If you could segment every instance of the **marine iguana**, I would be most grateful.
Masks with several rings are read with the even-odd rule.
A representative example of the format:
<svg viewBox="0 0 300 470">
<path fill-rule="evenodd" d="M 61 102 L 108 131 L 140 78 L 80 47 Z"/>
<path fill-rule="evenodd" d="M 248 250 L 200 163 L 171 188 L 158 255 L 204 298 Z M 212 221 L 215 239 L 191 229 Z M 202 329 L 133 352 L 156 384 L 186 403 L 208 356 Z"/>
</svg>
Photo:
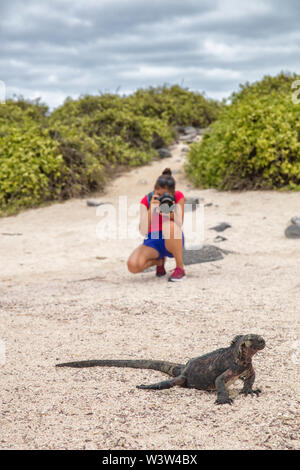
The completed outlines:
<svg viewBox="0 0 300 470">
<path fill-rule="evenodd" d="M 252 358 L 255 353 L 265 347 L 265 342 L 263 337 L 253 334 L 235 336 L 228 348 L 221 348 L 209 353 L 189 360 L 185 365 L 163 361 L 147 360 L 93 360 L 56 364 L 57 367 L 73 367 L 78 368 L 98 366 L 119 367 L 124 367 L 157 370 L 167 374 L 174 378 L 153 384 L 136 386 L 140 389 L 162 390 L 168 389 L 177 385 L 189 388 L 194 388 L 202 390 L 212 391 L 216 390 L 217 394 L 216 404 L 232 404 L 233 400 L 229 396 L 227 387 L 239 378 L 244 381 L 244 385 L 240 393 L 246 396 L 250 394 L 258 396 L 261 391 L 260 389 L 252 389 L 255 378 L 255 373 L 252 364 Z"/>
</svg>

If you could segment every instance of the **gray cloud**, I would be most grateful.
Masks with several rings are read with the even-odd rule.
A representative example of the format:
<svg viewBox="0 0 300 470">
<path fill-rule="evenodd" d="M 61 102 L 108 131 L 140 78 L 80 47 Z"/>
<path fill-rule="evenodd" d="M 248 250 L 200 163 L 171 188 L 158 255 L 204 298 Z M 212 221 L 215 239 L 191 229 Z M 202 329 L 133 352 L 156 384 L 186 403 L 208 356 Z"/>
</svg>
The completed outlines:
<svg viewBox="0 0 300 470">
<path fill-rule="evenodd" d="M 295 0 L 288 0 L 283 4 L 277 0 L 227 0 L 203 1 L 153 0 L 149 3 L 138 0 L 80 0 L 25 1 L 0 2 L 0 79 L 6 83 L 8 94 L 21 94 L 31 98 L 39 96 L 51 106 L 61 104 L 65 97 L 101 91 L 115 92 L 120 87 L 120 93 L 129 93 L 141 87 L 178 83 L 191 89 L 206 92 L 207 96 L 220 98 L 228 96 L 241 83 L 258 79 L 267 73 L 275 74 L 283 70 L 300 71 L 300 36 L 298 25 L 300 14 L 300 3 Z"/>
</svg>

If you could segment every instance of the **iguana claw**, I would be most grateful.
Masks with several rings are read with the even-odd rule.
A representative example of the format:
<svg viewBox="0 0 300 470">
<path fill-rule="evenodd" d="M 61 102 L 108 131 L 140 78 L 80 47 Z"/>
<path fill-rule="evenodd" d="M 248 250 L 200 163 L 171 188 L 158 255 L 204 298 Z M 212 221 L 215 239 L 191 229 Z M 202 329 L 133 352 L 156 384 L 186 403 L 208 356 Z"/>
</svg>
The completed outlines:
<svg viewBox="0 0 300 470">
<path fill-rule="evenodd" d="M 242 394 L 244 394 L 246 396 L 250 395 L 252 396 L 254 395 L 259 396 L 260 392 L 261 394 L 261 389 L 256 389 L 254 390 L 243 390 L 239 393 Z"/>
<path fill-rule="evenodd" d="M 233 402 L 233 400 L 231 398 L 227 397 L 220 397 L 222 398 L 217 398 L 217 401 L 216 399 L 215 404 L 219 405 L 222 404 L 230 404 L 230 406 Z"/>
</svg>

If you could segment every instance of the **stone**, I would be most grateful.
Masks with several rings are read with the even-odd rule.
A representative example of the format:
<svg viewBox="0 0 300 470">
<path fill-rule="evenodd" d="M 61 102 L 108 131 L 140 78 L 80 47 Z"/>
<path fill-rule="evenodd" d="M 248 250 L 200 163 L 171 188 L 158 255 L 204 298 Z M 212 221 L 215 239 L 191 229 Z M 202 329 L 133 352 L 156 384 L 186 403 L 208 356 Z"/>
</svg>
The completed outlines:
<svg viewBox="0 0 300 470">
<path fill-rule="evenodd" d="M 204 245 L 198 248 L 194 247 L 193 249 L 188 250 L 184 248 L 183 251 L 183 259 L 184 265 L 200 264 L 202 263 L 218 261 L 224 259 L 224 254 L 226 255 L 231 253 L 230 251 L 222 249 L 213 245 Z M 156 267 L 151 267 L 142 272 L 151 272 L 155 271 Z"/>
<path fill-rule="evenodd" d="M 215 237 L 214 242 L 220 243 L 219 242 L 225 241 L 228 239 L 222 236 L 218 235 L 219 236 Z"/>
<path fill-rule="evenodd" d="M 191 134 L 187 135 L 182 135 L 181 137 L 181 141 L 182 141 L 187 144 L 190 144 L 194 142 L 197 136 L 196 134 Z"/>
<path fill-rule="evenodd" d="M 183 249 L 183 259 L 184 265 L 198 264 L 208 262 L 216 261 L 220 260 L 224 258 L 223 253 L 221 249 L 212 245 L 205 245 L 198 250 L 193 249 L 189 250 Z"/>
<path fill-rule="evenodd" d="M 186 135 L 197 134 L 197 131 L 195 127 L 191 126 L 187 126 L 183 128 L 183 133 Z"/>
<path fill-rule="evenodd" d="M 197 264 L 216 261 L 224 259 L 224 254 L 226 255 L 230 253 L 230 251 L 224 250 L 212 245 L 203 245 L 197 249 L 196 247 L 192 249 L 188 250 L 183 248 L 183 259 L 184 265 L 188 265 Z M 155 271 L 156 267 L 151 267 L 142 272 L 146 273 Z"/>
<path fill-rule="evenodd" d="M 200 203 L 200 202 L 199 198 L 187 197 L 185 201 L 185 211 L 187 211 L 187 212 L 196 210 L 197 205 Z"/>
<path fill-rule="evenodd" d="M 162 148 L 165 144 L 164 140 L 155 132 L 154 132 L 152 144 L 152 147 L 156 149 Z"/>
<path fill-rule="evenodd" d="M 99 202 L 91 200 L 87 200 L 87 206 L 94 207 L 95 207 L 107 204 L 113 204 L 110 202 Z"/>
<path fill-rule="evenodd" d="M 285 236 L 288 238 L 293 238 L 291 239 L 300 238 L 300 224 L 293 224 L 289 226 L 288 226 L 285 231 Z"/>
<path fill-rule="evenodd" d="M 186 140 L 186 143 L 191 144 L 195 141 L 195 137 L 192 136 L 190 137 Z"/>
<path fill-rule="evenodd" d="M 300 225 L 300 217 L 292 217 L 291 221 L 293 224 Z"/>
<path fill-rule="evenodd" d="M 214 230 L 218 232 L 222 232 L 228 228 L 229 228 L 232 226 L 226 222 L 222 222 L 222 223 L 214 227 L 211 227 L 210 230 Z"/>
<path fill-rule="evenodd" d="M 158 153 L 161 159 L 165 158 L 169 158 L 173 156 L 172 155 L 169 149 L 165 148 L 161 148 L 157 150 Z"/>
<path fill-rule="evenodd" d="M 195 139 L 197 136 L 197 129 L 192 126 L 186 126 L 184 127 L 178 127 L 177 129 L 181 134 L 180 139 L 188 144 L 193 143 Z"/>
</svg>

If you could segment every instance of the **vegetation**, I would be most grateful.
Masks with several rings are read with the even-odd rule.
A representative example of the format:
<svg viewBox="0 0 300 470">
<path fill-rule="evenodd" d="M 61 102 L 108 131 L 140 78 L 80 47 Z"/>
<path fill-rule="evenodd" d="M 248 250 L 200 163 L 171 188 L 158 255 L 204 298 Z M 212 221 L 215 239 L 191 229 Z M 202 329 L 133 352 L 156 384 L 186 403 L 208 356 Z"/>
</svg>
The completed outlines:
<svg viewBox="0 0 300 470">
<path fill-rule="evenodd" d="M 300 77 L 294 74 L 281 73 L 275 77 L 266 76 L 262 81 L 251 84 L 241 85 L 239 92 L 232 94 L 230 104 L 224 107 L 218 118 L 210 127 L 200 143 L 194 143 L 191 147 L 186 168 L 187 173 L 195 184 L 205 188 L 212 187 L 224 190 L 239 189 L 269 189 L 276 188 L 296 190 L 300 190 L 300 105 L 294 104 L 292 100 L 292 83 Z"/>
<path fill-rule="evenodd" d="M 103 188 L 106 182 L 117 170 L 144 164 L 158 157 L 157 149 L 169 144 L 175 139 L 178 126 L 192 125 L 196 127 L 208 128 L 201 142 L 192 144 L 186 167 L 187 173 L 196 185 L 221 189 L 300 189 L 300 105 L 292 102 L 292 83 L 300 77 L 294 74 L 282 73 L 275 77 L 266 77 L 257 83 L 241 85 L 239 91 L 232 94 L 228 104 L 224 105 L 178 86 L 142 89 L 129 96 L 121 96 L 107 93 L 94 96 L 87 95 L 75 100 L 68 98 L 64 104 L 50 113 L 48 108 L 38 100 L 30 102 L 22 98 L 12 99 L 0 106 L 0 215 L 12 213 L 24 208 L 37 206 L 49 201 L 78 197 Z"/>
<path fill-rule="evenodd" d="M 37 100 L 29 102 L 21 98 L 7 101 L 5 105 L 0 105 L 0 215 L 12 213 L 22 208 L 33 207 L 51 200 L 62 200 L 72 197 L 82 196 L 92 191 L 102 189 L 107 179 L 119 168 L 142 165 L 157 157 L 157 148 L 170 144 L 176 136 L 176 125 L 191 125 L 206 127 L 216 118 L 221 106 L 218 102 L 204 98 L 200 93 L 195 93 L 177 86 L 164 87 L 139 90 L 131 96 L 122 96 L 107 93 L 97 96 L 84 96 L 76 100 L 68 98 L 65 103 L 50 114 L 48 108 Z"/>
</svg>

